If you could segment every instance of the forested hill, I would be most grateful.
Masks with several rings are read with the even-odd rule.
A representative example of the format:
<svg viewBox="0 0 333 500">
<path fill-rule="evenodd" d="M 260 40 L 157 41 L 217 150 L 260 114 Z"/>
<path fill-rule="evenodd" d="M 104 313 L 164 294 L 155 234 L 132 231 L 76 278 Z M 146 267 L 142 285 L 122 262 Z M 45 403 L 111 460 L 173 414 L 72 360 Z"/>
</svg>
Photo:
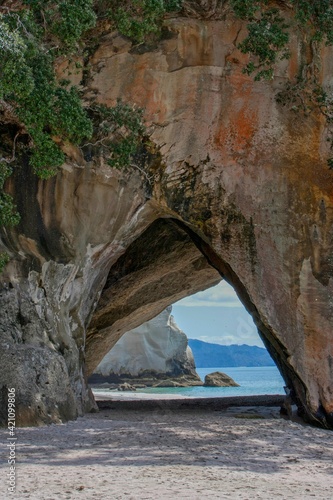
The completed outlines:
<svg viewBox="0 0 333 500">
<path fill-rule="evenodd" d="M 250 367 L 259 366 L 274 366 L 274 362 L 266 349 L 255 346 L 243 345 L 222 345 L 204 342 L 199 340 L 189 339 L 188 342 L 194 356 L 195 362 L 197 368 L 210 367 L 227 367 L 246 366 Z"/>
</svg>

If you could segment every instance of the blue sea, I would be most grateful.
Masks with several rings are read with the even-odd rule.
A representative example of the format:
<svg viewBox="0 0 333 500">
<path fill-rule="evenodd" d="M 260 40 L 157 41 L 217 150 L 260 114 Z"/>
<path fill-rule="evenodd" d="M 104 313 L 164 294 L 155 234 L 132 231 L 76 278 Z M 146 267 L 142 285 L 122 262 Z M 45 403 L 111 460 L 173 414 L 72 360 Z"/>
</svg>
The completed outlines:
<svg viewBox="0 0 333 500">
<path fill-rule="evenodd" d="M 204 380 L 205 375 L 216 371 L 220 371 L 225 373 L 232 377 L 241 387 L 199 387 L 169 388 L 157 388 L 137 389 L 136 393 L 155 394 L 168 394 L 183 395 L 189 397 L 206 397 L 204 398 L 231 396 L 259 395 L 272 394 L 285 394 L 284 387 L 285 384 L 278 370 L 274 365 L 267 367 L 227 367 L 205 368 L 197 368 L 197 372 L 202 380 Z"/>
</svg>

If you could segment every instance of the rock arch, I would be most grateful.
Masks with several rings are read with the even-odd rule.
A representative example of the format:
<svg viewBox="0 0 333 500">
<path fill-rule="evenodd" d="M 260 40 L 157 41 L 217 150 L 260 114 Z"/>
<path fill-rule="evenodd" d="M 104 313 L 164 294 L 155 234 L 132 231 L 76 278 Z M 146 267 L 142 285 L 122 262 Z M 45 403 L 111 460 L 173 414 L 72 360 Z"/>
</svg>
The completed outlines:
<svg viewBox="0 0 333 500">
<path fill-rule="evenodd" d="M 218 283 L 221 278 L 219 272 L 210 265 L 205 257 L 197 247 L 184 225 L 172 218 L 158 218 L 130 245 L 110 270 L 98 303 L 93 315 L 87 332 L 86 351 L 86 373 L 90 375 L 104 356 L 125 332 L 136 327 L 160 313 L 169 305 L 183 297 L 189 295 Z"/>
<path fill-rule="evenodd" d="M 283 83 L 302 63 L 302 54 L 295 33 L 291 60 L 280 63 L 273 82 L 255 82 L 241 71 L 246 58 L 235 47 L 244 27 L 233 20 L 177 19 L 168 20 L 169 36 L 152 50 L 133 51 L 129 41 L 113 34 L 103 35 L 91 61 L 92 70 L 89 91 L 97 94 L 100 101 L 110 105 L 119 97 L 144 107 L 152 139 L 159 148 L 162 161 L 152 169 L 152 183 L 136 169 L 120 172 L 109 168 L 97 159 L 87 164 L 77 151 L 54 179 L 46 181 L 37 180 L 24 168 L 7 182 L 7 190 L 13 195 L 22 215 L 21 225 L 14 229 L 1 231 L 2 247 L 8 250 L 12 258 L 1 277 L 1 358 L 0 369 L 1 403 L 4 408 L 7 387 L 17 387 L 18 424 L 34 424 L 72 418 L 92 407 L 93 401 L 85 380 L 85 362 L 89 369 L 121 333 L 127 316 L 126 329 L 152 316 L 171 302 L 213 282 L 221 275 L 233 285 L 246 308 L 252 315 L 265 343 L 294 393 L 300 408 L 307 420 L 333 428 L 333 345 L 332 338 L 333 294 L 332 273 L 333 172 L 327 168 L 327 133 L 323 117 L 314 113 L 309 117 L 298 116 L 277 104 L 275 98 Z M 324 49 L 321 78 L 324 83 L 331 82 L 329 49 Z M 145 263 L 147 277 L 140 266 Z"/>
<path fill-rule="evenodd" d="M 161 218 L 155 220 L 128 248 L 115 264 L 111 267 L 98 304 L 93 315 L 87 334 L 86 351 L 86 374 L 90 375 L 104 356 L 127 330 L 134 328 L 157 314 L 171 303 L 215 284 L 222 278 L 227 280 L 234 288 L 243 304 L 251 315 L 261 338 L 277 365 L 298 406 L 300 414 L 306 419 L 313 420 L 313 416 L 308 412 L 306 387 L 289 361 L 288 349 L 280 340 L 269 326 L 263 321 L 257 308 L 251 299 L 245 287 L 233 270 L 207 243 L 180 220 L 169 218 Z"/>
</svg>

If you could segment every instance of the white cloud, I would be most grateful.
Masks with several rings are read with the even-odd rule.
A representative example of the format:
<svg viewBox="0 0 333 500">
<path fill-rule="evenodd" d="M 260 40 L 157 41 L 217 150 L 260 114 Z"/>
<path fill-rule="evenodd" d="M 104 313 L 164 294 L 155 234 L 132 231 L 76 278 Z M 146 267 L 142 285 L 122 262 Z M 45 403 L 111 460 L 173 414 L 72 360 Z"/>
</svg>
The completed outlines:
<svg viewBox="0 0 333 500">
<path fill-rule="evenodd" d="M 236 293 L 233 289 L 226 281 L 222 280 L 219 284 L 202 292 L 198 292 L 197 294 L 185 298 L 176 303 L 177 306 L 194 307 L 217 307 L 238 308 L 242 308 L 243 306 L 239 300 Z"/>
<path fill-rule="evenodd" d="M 216 286 L 181 300 L 173 305 L 173 314 L 178 325 L 184 331 L 188 338 L 197 339 L 207 342 L 226 345 L 235 344 L 242 344 L 263 346 L 256 327 L 251 317 L 242 305 L 232 287 L 223 280 Z"/>
<path fill-rule="evenodd" d="M 200 334 L 193 337 L 187 335 L 191 338 L 196 338 L 205 342 L 227 345 L 234 344 L 239 344 L 256 345 L 262 347 L 264 346 L 260 338 L 256 328 L 250 316 L 242 314 L 242 315 L 235 316 L 233 325 L 229 324 L 218 335 L 214 329 L 215 333 L 207 334 Z"/>
</svg>

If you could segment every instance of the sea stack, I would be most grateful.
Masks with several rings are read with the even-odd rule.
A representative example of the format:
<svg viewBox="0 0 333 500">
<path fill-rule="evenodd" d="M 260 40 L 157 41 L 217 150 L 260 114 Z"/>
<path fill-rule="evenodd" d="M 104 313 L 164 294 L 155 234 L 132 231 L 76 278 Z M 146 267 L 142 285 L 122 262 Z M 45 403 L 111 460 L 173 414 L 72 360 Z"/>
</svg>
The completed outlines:
<svg viewBox="0 0 333 500">
<path fill-rule="evenodd" d="M 172 307 L 170 306 L 153 319 L 144 323 L 140 326 L 125 333 L 122 337 L 103 359 L 89 380 L 92 384 L 125 382 L 144 384 L 148 386 L 156 385 L 165 387 L 203 385 L 195 370 L 195 365 L 193 355 L 188 343 L 187 337 L 183 331 L 179 329 L 171 313 Z"/>
</svg>

